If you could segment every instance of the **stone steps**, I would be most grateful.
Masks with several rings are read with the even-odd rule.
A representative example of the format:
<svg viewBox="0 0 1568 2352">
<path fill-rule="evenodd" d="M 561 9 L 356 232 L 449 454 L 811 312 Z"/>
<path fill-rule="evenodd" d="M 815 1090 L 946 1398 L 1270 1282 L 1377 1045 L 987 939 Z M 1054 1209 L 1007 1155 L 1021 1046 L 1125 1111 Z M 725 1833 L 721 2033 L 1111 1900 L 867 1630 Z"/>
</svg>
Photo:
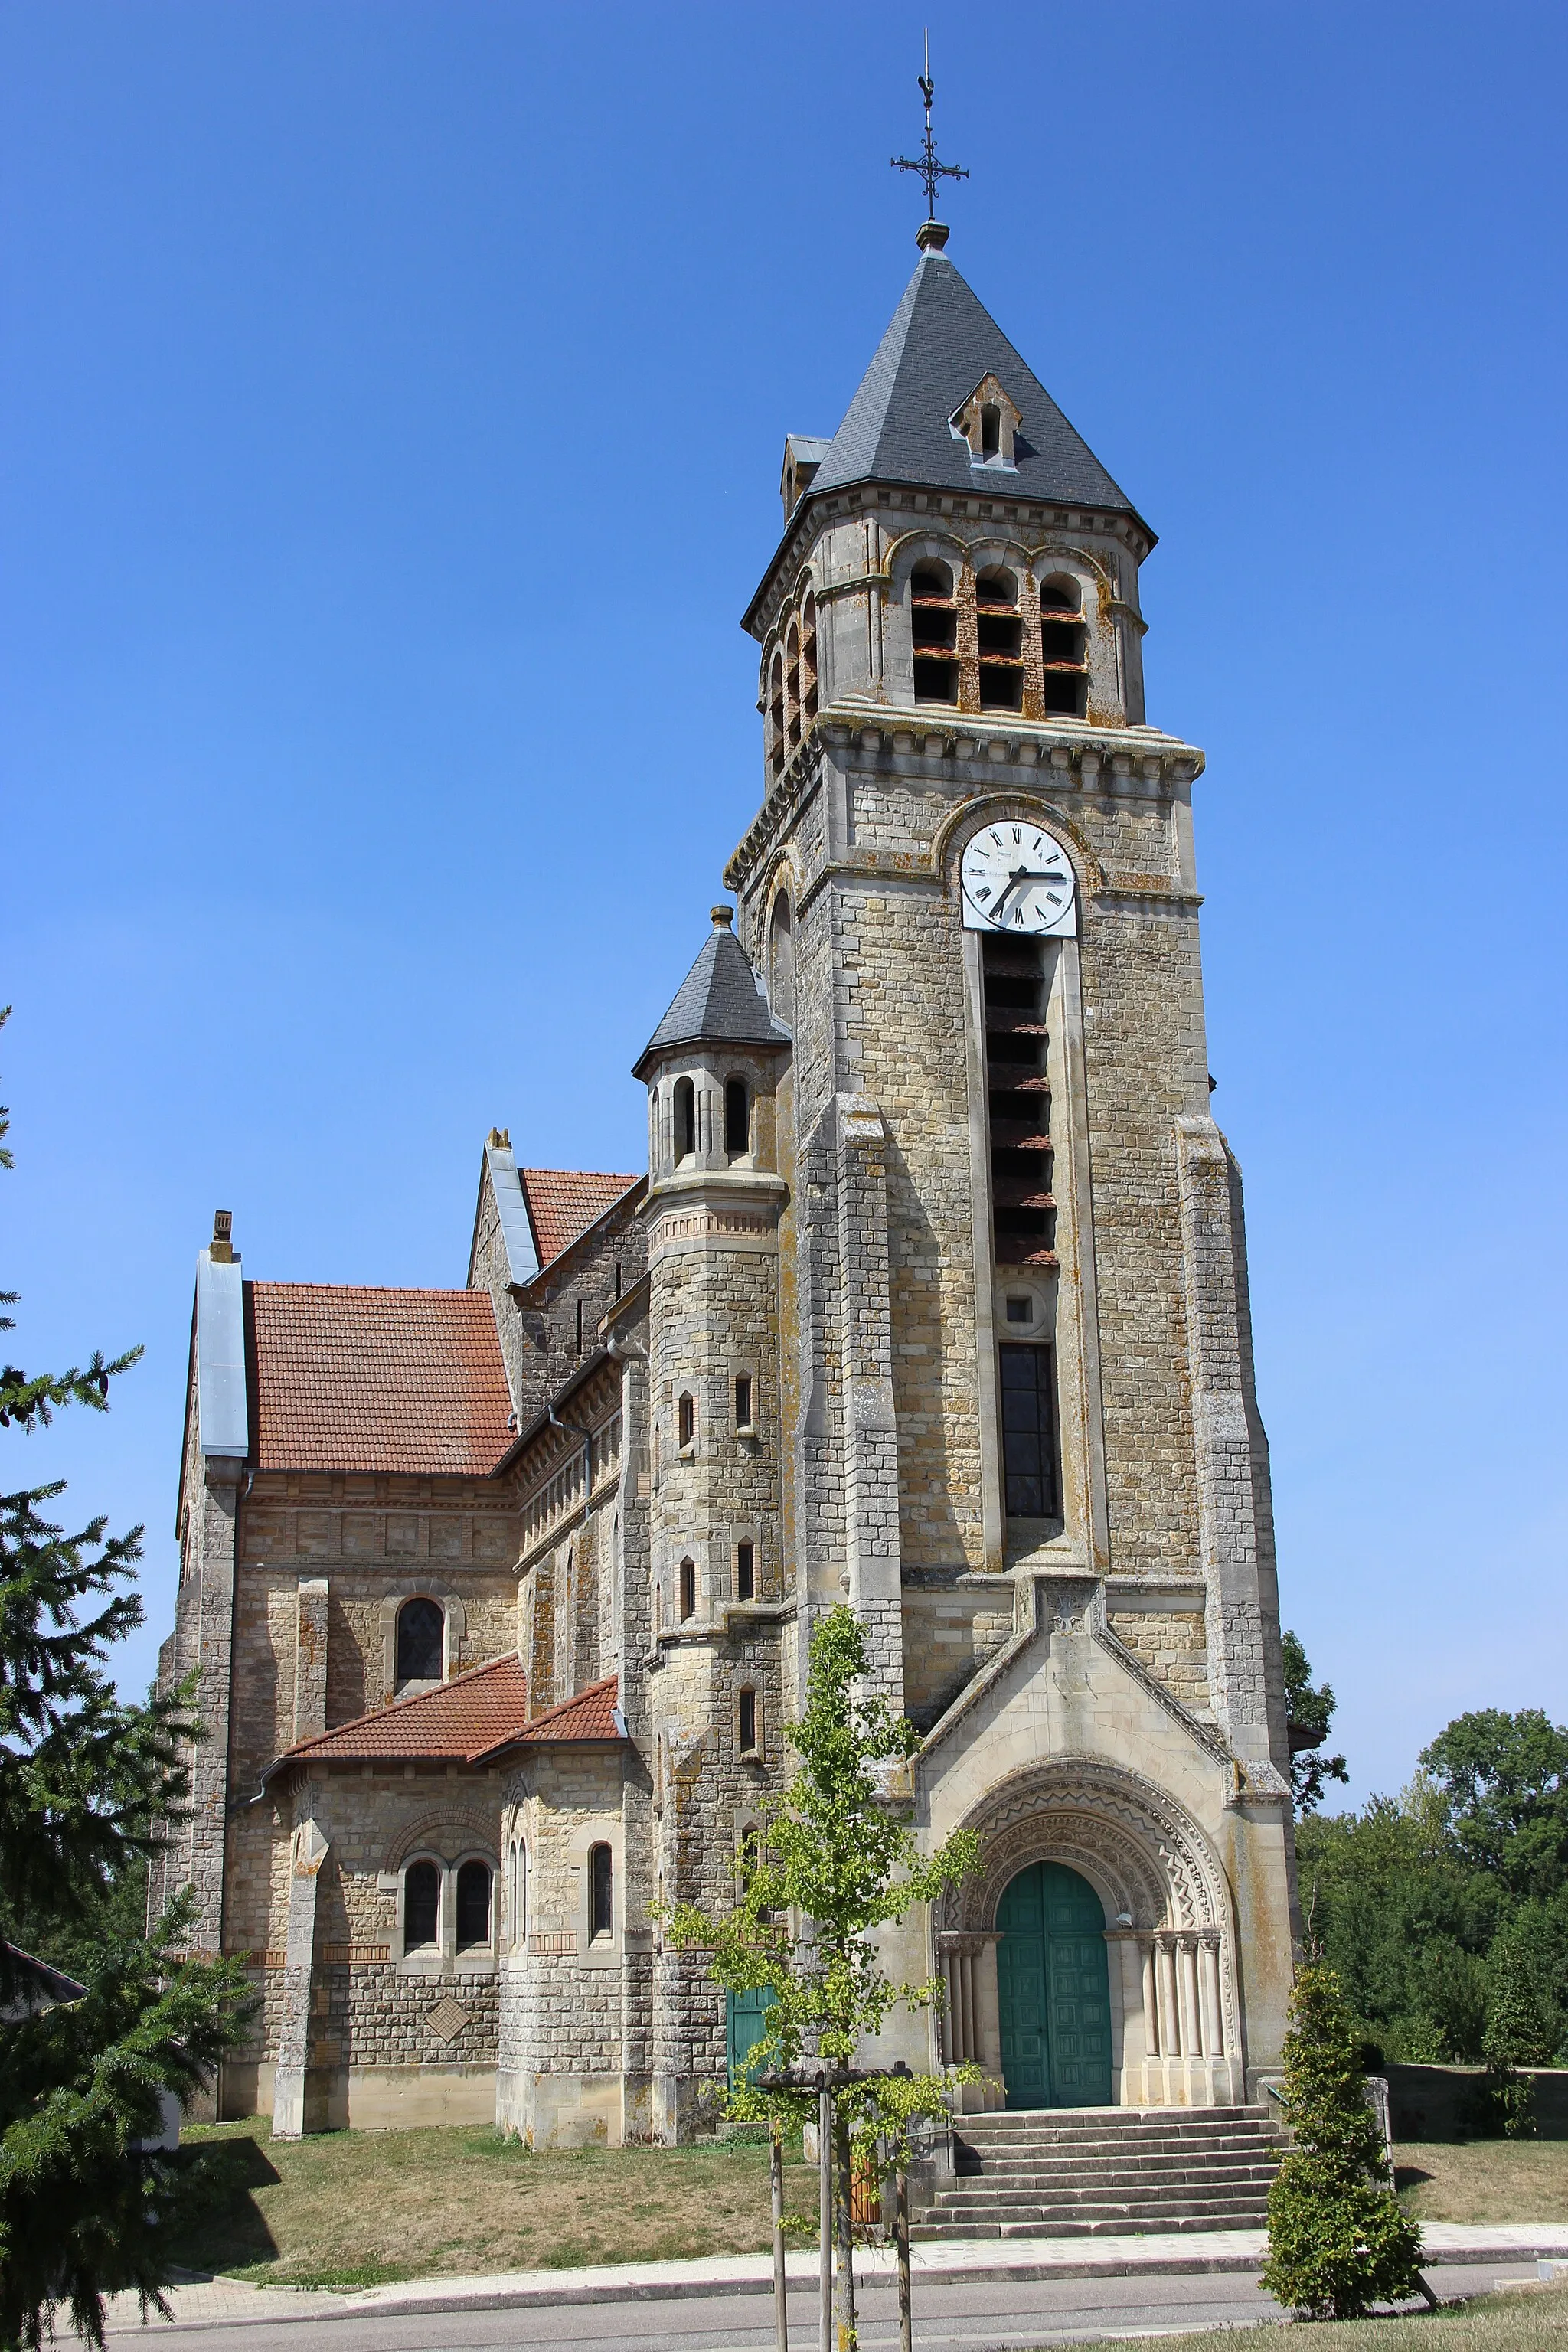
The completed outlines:
<svg viewBox="0 0 1568 2352">
<path fill-rule="evenodd" d="M 911 2218 L 911 2234 L 921 2238 L 1063 2237 L 1153 2231 L 1187 2231 L 1258 2227 L 1266 2220 L 1268 2190 L 1287 2142 L 1261 2109 L 1228 2107 L 1206 2110 L 1131 2110 L 1027 2111 L 960 2117 L 954 2134 L 955 2178 Z"/>
</svg>

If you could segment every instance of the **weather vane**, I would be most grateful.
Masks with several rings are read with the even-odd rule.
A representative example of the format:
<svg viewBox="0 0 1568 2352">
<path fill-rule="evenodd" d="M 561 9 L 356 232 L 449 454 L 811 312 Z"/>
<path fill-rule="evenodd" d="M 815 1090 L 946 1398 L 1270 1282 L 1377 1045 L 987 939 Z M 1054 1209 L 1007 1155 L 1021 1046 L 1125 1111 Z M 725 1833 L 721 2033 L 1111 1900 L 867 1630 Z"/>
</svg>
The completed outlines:
<svg viewBox="0 0 1568 2352">
<path fill-rule="evenodd" d="M 967 169 L 938 161 L 931 128 L 931 109 L 934 87 L 930 72 L 929 28 L 925 34 L 924 70 L 919 79 L 926 113 L 922 154 L 919 160 L 895 156 L 891 160 L 891 168 L 915 173 L 921 177 L 928 196 L 928 220 L 935 220 L 935 197 L 939 180 L 944 177 L 962 179 L 970 176 Z"/>
</svg>

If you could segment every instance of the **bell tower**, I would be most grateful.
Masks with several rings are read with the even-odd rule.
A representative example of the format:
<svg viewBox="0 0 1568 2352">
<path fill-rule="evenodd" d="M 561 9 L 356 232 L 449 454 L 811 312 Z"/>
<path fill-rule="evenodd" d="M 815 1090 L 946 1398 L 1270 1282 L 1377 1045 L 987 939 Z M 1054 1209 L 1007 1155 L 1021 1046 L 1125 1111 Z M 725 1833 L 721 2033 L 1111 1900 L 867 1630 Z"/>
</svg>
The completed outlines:
<svg viewBox="0 0 1568 2352">
<path fill-rule="evenodd" d="M 932 219 L 901 301 L 837 433 L 785 440 L 783 535 L 743 618 L 760 647 L 763 804 L 727 868 L 742 945 L 789 1022 L 795 1050 L 777 1088 L 781 1277 L 781 1515 L 804 1619 L 847 1595 L 865 1620 L 877 1678 L 931 1735 L 916 1770 L 917 1819 L 956 1823 L 990 1780 L 1084 1748 L 1161 1787 L 1194 1769 L 1237 1876 L 1260 2049 L 1277 2050 L 1289 1978 L 1293 1865 L 1267 1446 L 1254 1396 L 1238 1170 L 1210 1112 L 1191 804 L 1204 754 L 1146 719 L 1139 573 L 1155 534 L 959 273 Z M 1236 2095 L 1246 2028 L 1225 2046 L 1183 2096 Z"/>
</svg>

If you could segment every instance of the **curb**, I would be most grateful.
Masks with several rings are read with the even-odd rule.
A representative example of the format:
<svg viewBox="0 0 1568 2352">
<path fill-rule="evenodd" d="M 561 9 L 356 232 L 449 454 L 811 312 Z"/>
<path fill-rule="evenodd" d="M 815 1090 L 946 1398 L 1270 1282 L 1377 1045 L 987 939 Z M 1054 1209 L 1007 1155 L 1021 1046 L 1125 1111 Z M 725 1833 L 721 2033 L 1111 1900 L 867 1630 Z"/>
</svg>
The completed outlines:
<svg viewBox="0 0 1568 2352">
<path fill-rule="evenodd" d="M 436 2281 L 359 2291 L 249 2287 L 257 2301 L 251 2309 L 175 2319 L 173 2326 L 213 2328 L 341 2318 L 393 2317 L 760 2295 L 772 2293 L 772 2259 L 763 2256 L 716 2276 L 697 2274 L 706 2266 L 694 2263 L 684 2274 L 673 2268 L 657 2277 L 628 2275 L 574 2280 L 569 2272 L 461 2282 L 445 2289 Z M 1152 2278 L 1256 2273 L 1262 2265 L 1262 2250 L 1178 2251 L 1152 2242 L 1147 2253 L 941 2261 L 914 2262 L 916 2286 L 1083 2280 L 1145 2275 Z M 1549 2226 L 1539 2233 L 1508 2241 L 1478 2238 L 1472 2244 L 1445 2243 L 1426 2248 L 1422 2267 L 1562 2262 L 1568 2231 Z M 891 2284 L 894 2265 L 885 2249 L 862 2249 L 857 2262 L 857 2284 L 868 2288 Z M 810 2292 L 817 2280 L 816 2257 L 791 2256 L 787 2279 L 790 2291 Z M 274 2294 L 290 2297 L 288 2308 L 268 2307 Z"/>
</svg>

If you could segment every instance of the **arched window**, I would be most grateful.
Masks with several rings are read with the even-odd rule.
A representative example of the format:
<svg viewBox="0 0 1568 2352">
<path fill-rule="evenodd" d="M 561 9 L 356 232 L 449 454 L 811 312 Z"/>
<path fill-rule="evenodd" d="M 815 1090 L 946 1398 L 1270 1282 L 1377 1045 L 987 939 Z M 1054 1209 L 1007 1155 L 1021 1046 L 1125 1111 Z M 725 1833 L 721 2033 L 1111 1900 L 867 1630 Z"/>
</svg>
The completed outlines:
<svg viewBox="0 0 1568 2352">
<path fill-rule="evenodd" d="M 775 775 L 783 770 L 785 755 L 784 667 L 782 652 L 775 652 L 770 673 L 767 711 L 770 766 Z"/>
<path fill-rule="evenodd" d="M 697 1148 L 697 1126 L 695 1087 L 691 1079 L 683 1077 L 677 1081 L 674 1092 L 674 1152 L 677 1161 L 695 1154 Z"/>
<path fill-rule="evenodd" d="M 934 560 L 915 564 L 909 580 L 915 697 L 916 702 L 956 703 L 958 698 L 957 610 L 952 572 L 946 565 Z"/>
<path fill-rule="evenodd" d="M 750 1149 L 750 1118 L 751 1111 L 750 1088 L 743 1077 L 731 1077 L 724 1085 L 724 1138 L 726 1153 L 743 1154 Z"/>
<path fill-rule="evenodd" d="M 591 1938 L 612 1936 L 614 1932 L 614 1900 L 613 1859 L 609 1844 L 601 1843 L 591 1847 L 589 1857 L 589 1930 Z"/>
<path fill-rule="evenodd" d="M 1087 700 L 1086 627 L 1081 611 L 1081 593 L 1077 583 L 1069 579 L 1056 579 L 1041 583 L 1040 594 L 1044 707 L 1047 714 L 1084 715 Z"/>
<path fill-rule="evenodd" d="M 697 1578 L 695 1562 L 688 1556 L 679 1564 L 679 1615 L 682 1622 L 694 1618 L 697 1612 Z"/>
<path fill-rule="evenodd" d="M 405 1953 L 437 1945 L 439 1930 L 440 1873 L 435 1862 L 422 1859 L 410 1864 L 405 1871 L 404 1887 L 404 1946 Z"/>
<path fill-rule="evenodd" d="M 788 749 L 792 751 L 799 744 L 801 734 L 801 688 L 800 633 L 798 622 L 792 619 L 787 632 L 785 645 L 785 739 Z"/>
<path fill-rule="evenodd" d="M 737 1874 L 742 1894 L 748 1889 L 762 1859 L 762 1833 L 759 1826 L 753 1823 L 746 1826 L 742 1832 L 737 1855 Z"/>
<path fill-rule="evenodd" d="M 975 584 L 980 706 L 984 709 L 1022 709 L 1024 677 L 1022 627 L 1016 579 L 1010 571 L 998 566 L 978 573 Z"/>
<path fill-rule="evenodd" d="M 983 462 L 997 458 L 1001 450 L 1001 409 L 995 403 L 982 404 L 980 414 L 981 432 L 981 457 Z"/>
<path fill-rule="evenodd" d="M 801 669 L 801 698 L 804 719 L 807 724 L 816 717 L 818 707 L 816 626 L 815 599 L 808 592 L 802 604 Z"/>
<path fill-rule="evenodd" d="M 491 1871 L 483 1860 L 470 1859 L 463 1863 L 457 1873 L 456 1906 L 456 1946 L 459 1952 L 490 1946 Z"/>
<path fill-rule="evenodd" d="M 795 973 L 792 912 L 787 895 L 781 891 L 773 902 L 769 923 L 769 992 L 772 1009 L 785 1024 L 793 1024 L 795 1016 Z"/>
<path fill-rule="evenodd" d="M 683 1454 L 689 1452 L 695 1445 L 695 1399 L 689 1392 L 683 1392 L 678 1400 L 677 1414 L 678 1423 L 678 1448 Z"/>
<path fill-rule="evenodd" d="M 442 1607 L 430 1598 L 421 1597 L 405 1601 L 396 1615 L 395 1679 L 398 1685 L 413 1681 L 439 1682 L 443 1677 L 445 1620 Z"/>
</svg>

